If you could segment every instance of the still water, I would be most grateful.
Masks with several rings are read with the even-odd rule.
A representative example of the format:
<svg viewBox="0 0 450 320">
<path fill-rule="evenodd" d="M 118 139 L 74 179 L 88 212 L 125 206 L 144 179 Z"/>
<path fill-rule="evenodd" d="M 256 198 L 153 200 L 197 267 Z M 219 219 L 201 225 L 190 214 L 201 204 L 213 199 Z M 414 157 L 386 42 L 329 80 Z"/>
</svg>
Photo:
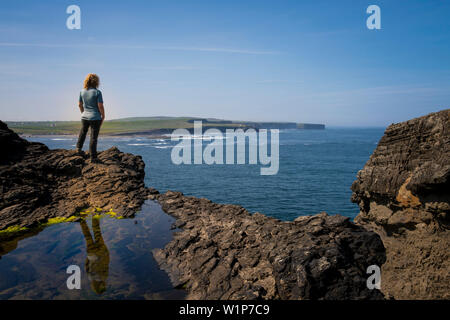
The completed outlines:
<svg viewBox="0 0 450 320">
<path fill-rule="evenodd" d="M 99 218 L 91 216 L 78 222 L 67 222 L 50 226 L 41 231 L 35 230 L 18 238 L 7 241 L 0 241 L 0 299 L 183 299 L 186 293 L 182 290 L 173 289 L 166 273 L 158 268 L 151 251 L 155 248 L 162 248 L 171 240 L 172 234 L 170 227 L 175 220 L 163 212 L 155 201 L 147 201 L 133 219 L 116 219 L 106 215 Z M 68 290 L 66 282 L 69 276 L 66 272 L 68 265 L 78 265 L 81 270 L 81 290 Z"/>
</svg>

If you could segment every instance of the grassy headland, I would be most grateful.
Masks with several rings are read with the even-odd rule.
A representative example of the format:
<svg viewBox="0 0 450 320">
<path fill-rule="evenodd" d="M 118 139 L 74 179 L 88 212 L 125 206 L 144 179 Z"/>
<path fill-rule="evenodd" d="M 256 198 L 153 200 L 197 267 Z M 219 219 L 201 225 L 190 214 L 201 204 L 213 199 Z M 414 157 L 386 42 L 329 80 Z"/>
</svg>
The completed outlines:
<svg viewBox="0 0 450 320">
<path fill-rule="evenodd" d="M 136 117 L 134 118 L 127 118 L 112 120 L 108 120 L 103 123 L 100 134 L 104 135 L 147 134 L 157 134 L 164 130 L 171 130 L 179 128 L 193 128 L 195 120 L 202 120 L 205 127 L 229 128 L 277 128 L 281 129 L 288 128 L 301 128 L 300 124 L 289 122 L 258 122 L 236 121 L 213 119 L 185 117 Z M 7 121 L 8 126 L 18 134 L 31 135 L 78 135 L 81 125 L 80 121 Z M 323 129 L 320 126 L 315 129 Z"/>
</svg>

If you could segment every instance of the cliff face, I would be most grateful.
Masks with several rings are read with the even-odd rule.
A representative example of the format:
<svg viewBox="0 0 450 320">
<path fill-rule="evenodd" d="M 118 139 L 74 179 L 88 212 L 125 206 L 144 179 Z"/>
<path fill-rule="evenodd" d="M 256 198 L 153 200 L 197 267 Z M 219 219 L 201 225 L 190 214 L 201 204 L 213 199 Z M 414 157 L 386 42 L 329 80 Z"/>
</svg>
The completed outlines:
<svg viewBox="0 0 450 320">
<path fill-rule="evenodd" d="M 353 194 L 352 201 L 359 204 L 360 212 L 354 222 L 378 233 L 381 237 L 386 248 L 387 261 L 382 267 L 382 290 L 386 295 L 399 299 L 450 299 L 450 257 L 449 253 L 450 239 L 449 221 L 450 205 L 450 110 L 444 110 L 405 122 L 389 126 L 370 159 L 359 173 L 352 187 Z"/>
<path fill-rule="evenodd" d="M 43 144 L 29 142 L 21 138 L 0 121 L 0 230 L 12 226 L 29 227 L 53 217 L 68 217 L 87 207 L 99 207 L 105 210 L 113 209 L 117 214 L 124 216 L 131 216 L 138 209 L 146 198 L 147 192 L 144 183 L 144 163 L 140 156 L 120 152 L 116 147 L 99 153 L 100 164 L 89 162 L 86 156 L 77 155 L 75 151 L 58 149 L 50 150 Z"/>
<path fill-rule="evenodd" d="M 313 216 L 302 216 L 291 222 L 281 221 L 256 213 L 252 215 L 240 206 L 216 204 L 208 200 L 185 196 L 178 192 L 169 192 L 160 195 L 154 190 L 152 197 L 158 200 L 165 211 L 177 219 L 175 227 L 182 229 L 174 234 L 174 238 L 164 249 L 156 250 L 154 256 L 160 265 L 169 275 L 175 286 L 186 288 L 189 299 L 380 299 L 384 296 L 377 290 L 368 290 L 366 283 L 367 277 L 366 270 L 369 265 L 382 265 L 385 260 L 385 252 L 380 238 L 375 234 L 355 225 L 347 218 L 339 215 L 331 216 L 324 213 Z"/>
</svg>

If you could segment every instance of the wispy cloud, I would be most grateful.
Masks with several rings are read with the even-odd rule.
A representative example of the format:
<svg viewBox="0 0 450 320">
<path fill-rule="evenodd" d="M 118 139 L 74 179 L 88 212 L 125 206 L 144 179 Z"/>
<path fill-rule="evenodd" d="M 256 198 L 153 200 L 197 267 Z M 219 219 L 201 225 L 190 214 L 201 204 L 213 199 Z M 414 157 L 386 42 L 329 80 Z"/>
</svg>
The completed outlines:
<svg viewBox="0 0 450 320">
<path fill-rule="evenodd" d="M 243 49 L 229 48 L 205 47 L 167 46 L 155 46 L 139 45 L 117 44 L 62 44 L 40 43 L 26 43 L 4 42 L 0 42 L 0 47 L 27 47 L 50 48 L 99 48 L 122 49 L 139 49 L 156 50 L 179 51 L 187 51 L 210 52 L 238 54 L 261 55 L 268 55 L 281 54 L 277 51 L 267 51 Z"/>
<path fill-rule="evenodd" d="M 348 90 L 326 92 L 318 93 L 318 95 L 323 96 L 330 96 L 330 97 L 342 95 L 365 96 L 372 96 L 377 95 L 381 96 L 388 95 L 402 95 L 425 94 L 434 94 L 446 92 L 450 92 L 450 88 L 448 86 L 440 87 L 435 87 L 428 85 L 399 85 L 395 86 L 383 86 L 363 88 Z"/>
<path fill-rule="evenodd" d="M 280 52 L 274 51 L 261 51 L 251 50 L 237 49 L 219 48 L 197 47 L 154 47 L 154 49 L 165 50 L 187 51 L 197 51 L 212 52 L 233 53 L 243 54 L 264 55 L 269 55 L 280 54 Z"/>
<path fill-rule="evenodd" d="M 293 84 L 304 83 L 304 81 L 300 81 L 286 80 L 280 80 L 274 79 L 272 80 L 262 80 L 256 81 L 256 83 L 263 84 L 287 84 L 291 83 Z"/>
<path fill-rule="evenodd" d="M 136 65 L 138 64 L 123 65 L 111 64 L 107 66 L 109 70 L 110 68 L 120 69 L 146 70 L 157 71 L 187 71 L 210 70 L 220 70 L 220 68 L 214 67 L 185 66 L 181 65 L 168 66 Z M 103 62 L 98 62 L 92 63 L 88 62 L 86 63 L 71 63 L 57 64 L 56 66 L 60 67 L 69 68 L 93 68 L 91 69 L 105 68 L 107 65 Z"/>
<path fill-rule="evenodd" d="M 129 67 L 131 67 L 135 69 L 144 70 L 157 70 L 180 71 L 184 71 L 205 70 L 219 70 L 219 68 L 213 68 L 207 67 L 209 68 L 204 67 L 188 66 L 153 66 L 137 65 L 133 65 Z"/>
<path fill-rule="evenodd" d="M 351 29 L 336 29 L 338 30 L 333 30 L 319 31 L 302 33 L 302 35 L 306 36 L 317 37 L 330 37 L 341 35 L 355 34 L 355 30 Z"/>
</svg>

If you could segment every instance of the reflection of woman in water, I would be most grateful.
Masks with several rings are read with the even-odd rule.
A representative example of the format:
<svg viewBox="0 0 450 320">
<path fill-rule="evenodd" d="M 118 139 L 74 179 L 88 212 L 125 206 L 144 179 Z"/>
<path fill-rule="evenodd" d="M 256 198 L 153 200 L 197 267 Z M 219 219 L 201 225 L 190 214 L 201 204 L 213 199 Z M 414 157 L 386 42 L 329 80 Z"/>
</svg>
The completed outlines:
<svg viewBox="0 0 450 320">
<path fill-rule="evenodd" d="M 103 240 L 100 227 L 100 219 L 98 218 L 92 217 L 92 224 L 94 239 L 92 237 L 88 226 L 85 220 L 81 220 L 80 224 L 86 241 L 87 251 L 87 256 L 85 264 L 86 271 L 88 274 L 92 289 L 98 294 L 103 293 L 106 289 L 106 282 L 109 270 L 109 252 Z"/>
</svg>

